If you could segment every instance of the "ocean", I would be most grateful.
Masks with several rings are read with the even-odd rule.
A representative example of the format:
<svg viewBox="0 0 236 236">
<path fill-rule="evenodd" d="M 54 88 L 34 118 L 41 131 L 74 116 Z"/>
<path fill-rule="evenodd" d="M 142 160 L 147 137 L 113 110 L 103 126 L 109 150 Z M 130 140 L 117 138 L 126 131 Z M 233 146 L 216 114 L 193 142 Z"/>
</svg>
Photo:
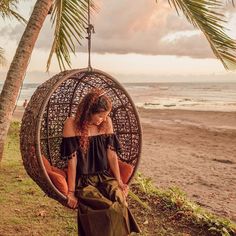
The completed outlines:
<svg viewBox="0 0 236 236">
<path fill-rule="evenodd" d="M 141 107 L 153 109 L 181 109 L 188 110 L 211 111 L 227 111 L 229 112 L 236 111 L 236 82 L 234 83 L 164 83 L 130 84 L 125 85 L 125 87 L 132 97 L 137 107 Z"/>
<path fill-rule="evenodd" d="M 236 83 L 187 83 L 173 83 L 124 83 L 123 85 L 131 97 L 137 107 L 142 107 L 152 109 L 180 109 L 189 110 L 212 111 L 225 111 L 229 112 L 236 111 Z M 22 106 L 25 99 L 29 100 L 39 84 L 35 83 L 24 83 L 17 102 L 17 106 Z M 0 91 L 2 88 L 2 84 L 0 84 Z"/>
</svg>

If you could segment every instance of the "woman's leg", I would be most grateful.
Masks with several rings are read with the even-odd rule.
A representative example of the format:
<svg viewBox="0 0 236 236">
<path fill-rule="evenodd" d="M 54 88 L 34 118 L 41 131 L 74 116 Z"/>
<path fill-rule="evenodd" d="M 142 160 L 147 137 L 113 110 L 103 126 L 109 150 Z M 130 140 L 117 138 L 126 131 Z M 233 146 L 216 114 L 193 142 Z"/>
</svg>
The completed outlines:
<svg viewBox="0 0 236 236">
<path fill-rule="evenodd" d="M 117 180 L 112 178 L 113 179 L 104 180 L 106 181 L 101 182 L 99 186 L 98 186 L 100 191 L 105 197 L 109 199 L 113 202 L 119 202 L 119 203 L 124 205 L 127 206 L 126 199 L 124 193 L 121 188 L 120 188 Z"/>
<path fill-rule="evenodd" d="M 110 218 L 113 211 L 112 206 L 113 202 L 102 195 L 102 193 L 95 187 L 90 185 L 76 191 L 76 195 L 78 198 L 79 203 L 78 208 L 78 230 L 79 236 L 114 236 L 113 231 L 112 222 Z"/>
<path fill-rule="evenodd" d="M 139 233 L 140 231 L 139 227 L 136 222 L 131 212 L 128 208 L 125 195 L 119 185 L 117 180 L 113 178 L 109 179 L 108 179 L 100 183 L 99 188 L 100 192 L 103 192 L 101 193 L 112 201 L 114 205 L 116 204 L 121 210 L 123 219 L 124 219 L 126 227 L 126 232 L 129 232 L 125 235 L 128 235 L 128 233 L 135 232 Z"/>
</svg>

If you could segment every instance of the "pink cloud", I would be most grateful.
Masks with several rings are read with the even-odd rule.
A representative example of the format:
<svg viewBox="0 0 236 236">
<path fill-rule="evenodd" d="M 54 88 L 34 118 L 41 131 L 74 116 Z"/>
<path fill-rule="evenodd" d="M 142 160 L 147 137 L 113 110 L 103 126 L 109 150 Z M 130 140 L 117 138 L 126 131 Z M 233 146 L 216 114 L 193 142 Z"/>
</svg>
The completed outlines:
<svg viewBox="0 0 236 236">
<path fill-rule="evenodd" d="M 92 51 L 98 53 L 115 53 L 119 54 L 134 53 L 157 55 L 167 55 L 188 56 L 196 58 L 209 58 L 214 57 L 209 45 L 207 41 L 202 34 L 190 36 L 184 36 L 172 41 L 162 41 L 165 36 L 184 31 L 195 30 L 193 26 L 182 16 L 178 16 L 175 10 L 169 6 L 168 1 L 158 1 L 157 5 L 154 0 L 142 0 L 136 1 L 118 0 L 110 0 L 106 2 L 99 0 L 99 12 L 92 15 L 92 22 L 95 27 L 96 34 L 93 35 L 92 46 Z M 38 49 L 44 50 L 48 51 L 51 46 L 52 31 L 50 23 L 46 21 L 36 45 Z M 11 39 L 16 40 L 20 38 L 23 30 L 18 24 L 15 28 L 6 30 L 0 28 L 0 32 L 6 35 Z M 229 15 L 229 19 L 236 15 L 235 9 L 227 5 L 227 11 Z M 84 39 L 82 47 L 78 47 L 78 51 L 86 51 L 87 43 Z"/>
</svg>

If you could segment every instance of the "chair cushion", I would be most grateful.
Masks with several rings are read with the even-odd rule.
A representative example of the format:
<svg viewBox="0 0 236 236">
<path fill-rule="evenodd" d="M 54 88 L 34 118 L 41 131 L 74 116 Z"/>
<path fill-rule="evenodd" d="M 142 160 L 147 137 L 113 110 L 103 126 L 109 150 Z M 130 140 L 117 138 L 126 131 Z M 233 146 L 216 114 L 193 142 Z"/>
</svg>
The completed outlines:
<svg viewBox="0 0 236 236">
<path fill-rule="evenodd" d="M 66 178 L 62 175 L 53 171 L 49 171 L 48 174 L 51 180 L 58 190 L 62 193 L 67 196 L 68 192 L 68 185 L 66 181 Z"/>
<path fill-rule="evenodd" d="M 42 159 L 44 164 L 44 166 L 51 180 L 58 190 L 62 193 L 66 195 L 68 194 L 68 185 L 66 179 L 67 179 L 67 175 L 66 171 L 63 170 L 56 167 L 52 166 L 46 157 L 42 155 Z"/>
<path fill-rule="evenodd" d="M 42 158 L 44 166 L 47 172 L 52 170 L 52 167 L 50 163 L 47 158 L 43 155 L 42 154 Z"/>
<path fill-rule="evenodd" d="M 123 161 L 119 160 L 118 161 L 120 172 L 121 179 L 124 184 L 126 184 L 130 178 L 133 172 L 134 167 L 131 165 Z"/>
<path fill-rule="evenodd" d="M 66 171 L 53 166 L 51 166 L 52 171 L 61 175 L 66 179 L 67 179 L 67 176 Z"/>
</svg>

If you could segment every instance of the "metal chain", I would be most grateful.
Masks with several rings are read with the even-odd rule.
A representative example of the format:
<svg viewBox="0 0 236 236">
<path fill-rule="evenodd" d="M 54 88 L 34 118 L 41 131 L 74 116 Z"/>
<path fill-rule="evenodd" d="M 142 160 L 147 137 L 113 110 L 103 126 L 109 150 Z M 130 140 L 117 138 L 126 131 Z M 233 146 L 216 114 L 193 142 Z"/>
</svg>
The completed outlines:
<svg viewBox="0 0 236 236">
<path fill-rule="evenodd" d="M 90 22 L 90 0 L 88 0 L 88 24 L 86 28 L 88 36 L 86 38 L 88 41 L 88 71 L 91 71 L 92 70 L 91 63 L 91 37 L 92 33 L 95 33 L 94 28 L 94 27 Z"/>
</svg>

